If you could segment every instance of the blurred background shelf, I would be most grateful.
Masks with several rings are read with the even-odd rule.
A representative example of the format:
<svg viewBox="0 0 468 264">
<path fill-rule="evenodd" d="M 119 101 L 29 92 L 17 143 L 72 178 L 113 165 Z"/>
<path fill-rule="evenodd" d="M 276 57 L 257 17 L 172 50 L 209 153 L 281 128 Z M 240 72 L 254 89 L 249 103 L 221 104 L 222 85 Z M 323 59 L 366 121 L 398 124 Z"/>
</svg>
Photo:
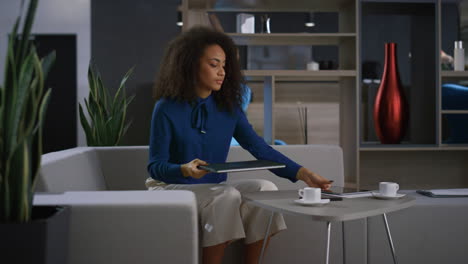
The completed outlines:
<svg viewBox="0 0 468 264">
<path fill-rule="evenodd" d="M 364 143 L 360 145 L 360 151 L 369 152 L 376 152 L 383 151 L 381 152 L 396 151 L 454 151 L 461 151 L 468 150 L 468 144 L 442 144 L 438 145 L 430 144 L 426 145 L 422 144 L 405 144 L 385 145 L 378 143 Z"/>
<path fill-rule="evenodd" d="M 214 1 L 198 0 L 190 0 L 188 3 L 188 8 L 193 9 L 201 9 L 220 12 L 255 12 L 296 11 L 301 12 L 310 10 L 311 11 L 317 10 L 330 11 L 337 11 L 348 5 L 352 5 L 356 2 L 353 0 L 333 0 L 321 1 L 299 0 L 290 0 L 286 1 L 282 0 L 243 1 L 227 0 Z"/>
<path fill-rule="evenodd" d="M 373 143 L 362 143 L 360 146 L 360 151 L 434 151 L 439 150 L 439 146 L 438 146 L 434 144 L 381 144 L 377 142 Z"/>
<path fill-rule="evenodd" d="M 468 110 L 441 110 L 441 113 L 444 114 L 468 114 Z"/>
<path fill-rule="evenodd" d="M 455 78 L 468 78 L 468 71 L 441 71 L 441 77 L 448 78 L 452 77 Z"/>
<path fill-rule="evenodd" d="M 357 72 L 354 70 L 321 70 L 317 71 L 299 70 L 243 70 L 244 75 L 248 81 L 263 81 L 265 77 L 271 76 L 275 76 L 275 81 L 338 81 L 342 78 L 353 78 L 357 77 Z"/>
<path fill-rule="evenodd" d="M 344 43 L 348 41 L 355 41 L 356 35 L 355 33 L 272 33 L 268 34 L 262 33 L 251 34 L 237 33 L 228 33 L 237 45 L 338 45 Z"/>
</svg>

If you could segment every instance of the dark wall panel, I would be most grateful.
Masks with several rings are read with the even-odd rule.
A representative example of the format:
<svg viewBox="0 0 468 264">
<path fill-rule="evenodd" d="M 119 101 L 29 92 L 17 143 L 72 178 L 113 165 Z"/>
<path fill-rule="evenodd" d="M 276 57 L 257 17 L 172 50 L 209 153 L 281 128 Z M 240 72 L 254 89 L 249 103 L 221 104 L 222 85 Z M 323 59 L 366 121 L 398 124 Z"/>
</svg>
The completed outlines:
<svg viewBox="0 0 468 264">
<path fill-rule="evenodd" d="M 101 0 L 92 2 L 91 10 L 92 59 L 98 66 L 106 86 L 114 93 L 127 70 L 135 65 L 135 71 L 127 83 L 127 94 L 135 94 L 136 97 L 130 106 L 128 115 L 133 122 L 122 142 L 123 145 L 147 145 L 149 141 L 150 120 L 154 103 L 152 96 L 152 87 L 159 65 L 168 42 L 179 34 L 181 29 L 176 25 L 177 17 L 177 7 L 181 0 L 150 1 L 146 0 L 136 0 L 132 1 L 122 0 Z"/>
<path fill-rule="evenodd" d="M 56 61 L 51 69 L 45 84 L 45 88 L 51 88 L 52 92 L 47 111 L 43 133 L 43 149 L 44 153 L 76 147 L 77 129 L 75 118 L 77 114 L 76 96 L 77 90 L 77 76 L 76 35 L 45 35 L 39 34 L 34 36 L 34 40 L 38 53 L 39 57 L 43 57 L 55 49 L 56 53 Z"/>
</svg>

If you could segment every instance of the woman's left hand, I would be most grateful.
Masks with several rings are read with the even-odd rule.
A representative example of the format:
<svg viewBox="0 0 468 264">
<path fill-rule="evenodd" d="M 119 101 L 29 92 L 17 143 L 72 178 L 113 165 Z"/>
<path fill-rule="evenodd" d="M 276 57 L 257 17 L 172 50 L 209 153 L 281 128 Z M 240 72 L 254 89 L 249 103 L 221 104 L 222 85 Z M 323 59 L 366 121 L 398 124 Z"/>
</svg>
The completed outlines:
<svg viewBox="0 0 468 264">
<path fill-rule="evenodd" d="M 326 190 L 330 188 L 333 181 L 331 181 L 323 177 L 318 174 L 311 171 L 304 167 L 301 167 L 297 173 L 296 178 L 303 181 L 310 187 L 317 187 Z"/>
</svg>

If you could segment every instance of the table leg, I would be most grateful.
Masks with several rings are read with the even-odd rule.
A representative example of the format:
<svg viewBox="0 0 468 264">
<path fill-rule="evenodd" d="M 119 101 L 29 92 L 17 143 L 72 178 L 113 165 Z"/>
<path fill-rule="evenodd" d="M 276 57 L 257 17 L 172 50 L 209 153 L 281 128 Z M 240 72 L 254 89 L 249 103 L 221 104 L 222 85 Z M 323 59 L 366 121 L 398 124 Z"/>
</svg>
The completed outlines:
<svg viewBox="0 0 468 264">
<path fill-rule="evenodd" d="M 387 219 L 386 214 L 383 214 L 383 217 L 385 225 L 386 231 L 389 241 L 392 254 L 393 258 L 394 264 L 397 264 L 396 253 L 395 255 L 395 250 L 391 235 Z"/>
<path fill-rule="evenodd" d="M 326 256 L 326 262 L 324 263 L 328 264 L 329 263 L 330 243 L 330 238 L 331 226 L 331 222 L 327 222 L 327 239 Z"/>
<path fill-rule="evenodd" d="M 342 221 L 342 246 L 343 250 L 342 252 L 343 264 L 346 264 L 346 249 L 345 232 L 345 223 L 346 222 Z"/>
<path fill-rule="evenodd" d="M 274 215 L 274 212 L 272 212 L 267 227 L 265 234 L 261 251 L 258 262 L 258 264 L 261 264 L 263 259 L 264 252 L 267 244 L 270 231 L 270 230 Z"/>
<path fill-rule="evenodd" d="M 369 222 L 370 218 L 368 217 L 367 216 L 364 220 L 365 227 L 364 232 L 365 230 L 365 243 L 364 247 L 365 253 L 365 264 L 369 264 L 370 262 L 370 248 L 369 244 L 370 238 Z"/>
</svg>

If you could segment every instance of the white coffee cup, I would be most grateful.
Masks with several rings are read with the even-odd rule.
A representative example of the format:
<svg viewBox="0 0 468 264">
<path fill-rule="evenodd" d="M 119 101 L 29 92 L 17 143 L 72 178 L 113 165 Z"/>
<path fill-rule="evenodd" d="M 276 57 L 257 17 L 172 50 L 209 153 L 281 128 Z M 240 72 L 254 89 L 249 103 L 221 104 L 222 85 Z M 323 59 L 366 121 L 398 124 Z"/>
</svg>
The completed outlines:
<svg viewBox="0 0 468 264">
<path fill-rule="evenodd" d="M 298 194 L 301 196 L 303 201 L 306 202 L 317 202 L 321 201 L 321 190 L 320 188 L 306 187 L 304 189 L 300 189 L 298 190 Z"/>
<path fill-rule="evenodd" d="M 397 183 L 391 182 L 380 182 L 379 185 L 379 191 L 381 195 L 390 197 L 392 196 L 396 196 L 399 189 L 399 185 Z"/>
</svg>

